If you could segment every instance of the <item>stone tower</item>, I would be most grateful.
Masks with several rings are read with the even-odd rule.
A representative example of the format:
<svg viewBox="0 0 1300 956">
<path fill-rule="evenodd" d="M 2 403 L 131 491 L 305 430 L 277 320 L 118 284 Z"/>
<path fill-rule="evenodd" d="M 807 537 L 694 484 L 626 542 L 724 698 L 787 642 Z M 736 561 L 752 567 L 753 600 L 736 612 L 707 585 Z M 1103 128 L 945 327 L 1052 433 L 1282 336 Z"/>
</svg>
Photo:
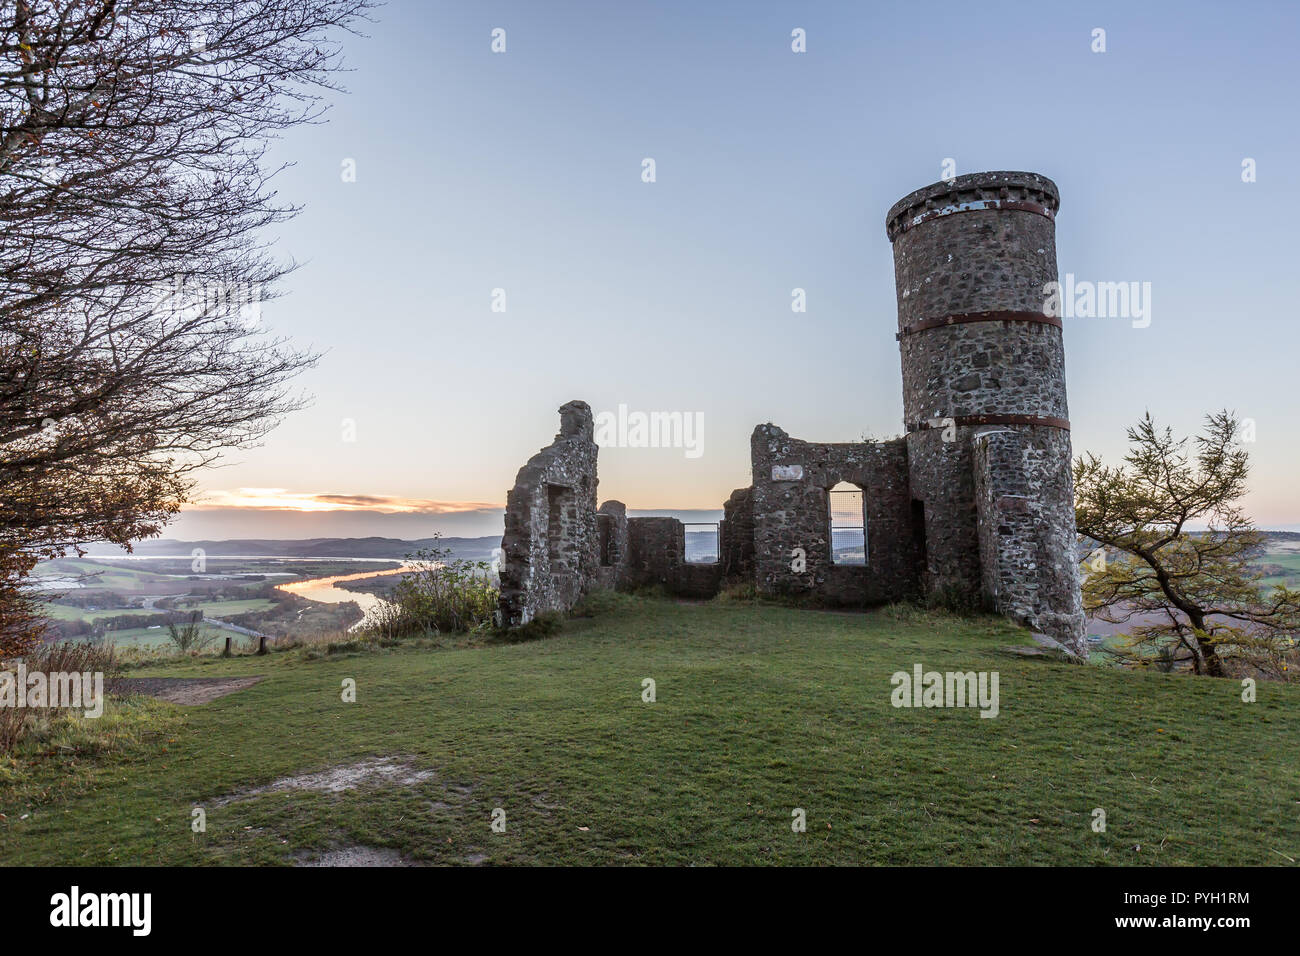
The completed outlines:
<svg viewBox="0 0 1300 956">
<path fill-rule="evenodd" d="M 959 601 L 979 601 L 1082 652 L 1085 644 L 1077 565 L 1070 445 L 1061 319 L 1044 314 L 1048 284 L 1057 280 L 1054 220 L 1059 204 L 1058 188 L 1048 178 L 1025 172 L 984 172 L 936 183 L 909 194 L 890 209 L 886 223 L 894 254 L 913 533 L 924 555 L 923 583 L 928 593 Z"/>
</svg>

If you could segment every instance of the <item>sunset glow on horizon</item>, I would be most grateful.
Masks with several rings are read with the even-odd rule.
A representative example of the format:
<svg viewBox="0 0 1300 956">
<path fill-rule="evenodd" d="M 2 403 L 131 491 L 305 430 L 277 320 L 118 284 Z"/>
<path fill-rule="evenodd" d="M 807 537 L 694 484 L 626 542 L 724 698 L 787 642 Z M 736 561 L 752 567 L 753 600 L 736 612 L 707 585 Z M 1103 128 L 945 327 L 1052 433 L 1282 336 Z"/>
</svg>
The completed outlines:
<svg viewBox="0 0 1300 956">
<path fill-rule="evenodd" d="M 254 509 L 305 512 L 364 511 L 385 514 L 451 514 L 499 509 L 503 507 L 501 503 L 441 501 L 374 495 L 350 495 L 292 492 L 283 488 L 239 488 L 232 490 L 215 490 L 204 493 L 200 499 L 187 506 L 185 510 Z"/>
</svg>

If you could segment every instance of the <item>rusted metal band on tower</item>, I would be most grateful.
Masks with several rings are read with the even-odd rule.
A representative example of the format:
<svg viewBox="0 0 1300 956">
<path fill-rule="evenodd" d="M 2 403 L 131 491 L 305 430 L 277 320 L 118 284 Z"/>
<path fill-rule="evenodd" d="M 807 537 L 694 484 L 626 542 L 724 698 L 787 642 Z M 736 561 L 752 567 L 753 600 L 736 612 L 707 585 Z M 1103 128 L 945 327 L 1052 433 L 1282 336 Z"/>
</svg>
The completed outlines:
<svg viewBox="0 0 1300 956">
<path fill-rule="evenodd" d="M 980 311 L 982 312 L 961 313 L 925 320 L 906 326 L 896 334 L 896 339 L 901 341 L 904 336 L 936 328 L 960 324 L 987 322 L 1015 322 L 1045 325 L 1063 329 L 1063 322 L 1059 317 L 1046 315 L 1039 311 Z"/>
<path fill-rule="evenodd" d="M 940 417 L 917 423 L 907 424 L 907 432 L 913 432 L 934 429 L 941 429 L 953 425 L 957 427 L 987 425 L 1034 425 L 1052 427 L 1067 431 L 1071 430 L 1068 419 L 1051 416 L 1022 415 L 1017 414 L 978 414 Z"/>
<path fill-rule="evenodd" d="M 911 229 L 926 222 L 950 215 L 972 211 L 1001 210 L 1019 211 L 1033 213 L 1054 220 L 1055 213 L 1052 208 L 1036 202 L 1025 200 L 995 199 L 983 199 L 951 204 L 936 209 L 932 209 L 903 220 L 890 230 L 891 241 Z"/>
</svg>

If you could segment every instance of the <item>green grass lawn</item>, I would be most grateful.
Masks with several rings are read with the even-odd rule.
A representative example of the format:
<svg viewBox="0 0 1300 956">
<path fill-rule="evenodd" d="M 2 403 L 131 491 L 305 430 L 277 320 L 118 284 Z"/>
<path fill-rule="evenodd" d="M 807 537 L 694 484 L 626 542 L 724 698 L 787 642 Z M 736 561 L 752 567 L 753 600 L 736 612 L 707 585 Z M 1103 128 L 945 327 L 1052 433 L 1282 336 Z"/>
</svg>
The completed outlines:
<svg viewBox="0 0 1300 956">
<path fill-rule="evenodd" d="M 167 628 L 163 625 L 156 627 L 121 628 L 106 632 L 104 640 L 112 643 L 119 648 L 158 648 L 172 646 Z M 238 633 L 212 625 L 204 624 L 202 628 L 204 634 L 214 638 L 214 643 L 209 649 L 218 651 L 226 635 L 232 636 L 237 643 L 248 638 Z M 134 616 L 163 613 L 159 611 L 136 611 L 121 609 L 99 613 L 98 617 Z M 53 611 L 59 605 L 47 605 L 46 610 L 51 612 L 48 616 L 56 620 L 81 619 L 77 617 L 68 617 Z M 94 640 L 88 634 L 67 639 L 74 643 Z M 95 615 L 88 615 L 87 619 L 93 620 Z"/>
<path fill-rule="evenodd" d="M 46 602 L 41 607 L 42 614 L 55 621 L 80 621 L 93 622 L 99 619 L 130 615 L 135 616 L 164 614 L 168 612 L 168 608 L 111 608 L 92 611 L 67 605 Z M 269 610 L 275 603 L 266 598 L 253 598 L 210 601 L 198 601 L 192 604 L 185 604 L 169 610 L 185 612 L 202 611 L 204 616 L 220 618 L 255 611 Z"/>
<path fill-rule="evenodd" d="M 69 752 L 54 741 L 29 749 L 0 773 L 0 860 L 8 864 L 161 864 L 284 863 L 337 846 L 392 848 L 414 862 L 596 864 L 1284 864 L 1300 857 L 1300 790 L 1295 747 L 1300 735 L 1300 687 L 1261 683 L 1257 703 L 1243 704 L 1237 682 L 1119 671 L 1014 657 L 997 648 L 1026 642 L 1026 633 L 999 621 L 834 613 L 731 604 L 684 605 L 630 599 L 599 617 L 572 621 L 555 637 L 521 644 L 454 650 L 404 648 L 309 658 L 300 651 L 225 660 L 206 658 L 131 671 L 136 676 L 266 675 L 261 684 L 203 706 L 185 708 L 149 701 L 113 704 L 95 738 L 119 740 L 110 750 Z M 976 709 L 894 709 L 889 675 L 920 662 L 927 669 L 999 671 L 1000 716 L 983 720 Z M 218 798 L 288 776 L 371 758 L 388 757 L 433 775 L 416 782 L 325 792 L 270 792 L 218 806 Z M 194 807 L 206 808 L 207 832 L 190 831 Z M 792 809 L 806 810 L 807 833 L 791 832 Z M 357 703 L 340 700 L 341 683 L 356 680 Z M 506 813 L 506 833 L 489 829 L 495 807 Z M 640 699 L 646 677 L 656 680 L 657 702 Z M 1093 808 L 1105 809 L 1107 830 L 1093 832 Z"/>
<path fill-rule="evenodd" d="M 115 630 L 107 633 L 106 639 L 120 649 L 132 648 L 147 649 L 169 648 L 174 646 L 166 626 L 152 628 L 135 628 Z M 204 623 L 200 628 L 204 637 L 211 637 L 212 641 L 206 648 L 206 653 L 216 653 L 221 650 L 226 636 L 232 636 L 237 647 L 241 642 L 247 642 L 249 638 L 239 633 Z"/>
<path fill-rule="evenodd" d="M 222 618 L 254 611 L 262 611 L 270 609 L 275 606 L 274 602 L 266 598 L 252 598 L 209 601 L 199 601 L 193 604 L 187 603 L 176 608 L 181 611 L 202 611 L 205 617 Z"/>
<path fill-rule="evenodd" d="M 127 616 L 157 615 L 165 612 L 160 609 L 127 608 L 103 609 L 91 611 L 71 606 L 48 602 L 41 605 L 40 610 L 43 616 L 56 621 L 81 621 L 92 622 L 104 618 Z"/>
<path fill-rule="evenodd" d="M 55 621 L 85 621 L 91 623 L 99 619 L 123 616 L 137 617 L 167 613 L 167 609 L 112 609 L 91 611 L 53 603 L 42 604 L 42 614 Z M 202 612 L 205 617 L 220 619 L 253 611 L 268 610 L 276 605 L 266 597 L 217 601 L 204 601 L 173 609 L 185 613 Z M 171 645 L 166 626 L 155 627 L 121 628 L 107 632 L 106 638 L 120 648 L 138 648 L 153 649 Z M 219 650 L 227 635 L 233 636 L 237 644 L 248 639 L 236 632 L 205 624 L 203 632 L 215 638 L 209 650 Z M 73 642 L 89 639 L 83 636 L 70 638 Z"/>
</svg>

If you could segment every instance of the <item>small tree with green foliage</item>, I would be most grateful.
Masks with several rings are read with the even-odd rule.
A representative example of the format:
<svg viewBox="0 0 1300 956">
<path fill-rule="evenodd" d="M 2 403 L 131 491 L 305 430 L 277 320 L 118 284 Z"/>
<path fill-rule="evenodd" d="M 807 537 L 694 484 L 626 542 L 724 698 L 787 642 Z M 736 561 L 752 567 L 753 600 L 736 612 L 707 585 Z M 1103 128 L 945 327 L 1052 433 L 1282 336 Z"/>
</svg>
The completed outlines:
<svg viewBox="0 0 1300 956">
<path fill-rule="evenodd" d="M 1236 503 L 1245 493 L 1249 456 L 1238 440 L 1239 420 L 1227 410 L 1207 416 L 1204 432 L 1190 443 L 1157 426 L 1149 414 L 1127 432 L 1130 445 L 1124 466 L 1108 466 L 1089 452 L 1074 465 L 1077 530 L 1104 548 L 1084 560 L 1084 609 L 1110 623 L 1126 623 L 1137 617 L 1125 645 L 1109 651 L 1126 664 L 1190 665 L 1195 674 L 1226 676 L 1225 658 L 1280 675 L 1300 629 L 1300 591 L 1262 587 L 1263 569 L 1250 564 L 1262 551 L 1265 539 Z"/>
<path fill-rule="evenodd" d="M 432 547 L 407 556 L 408 571 L 396 584 L 387 598 L 387 603 L 372 613 L 372 623 L 368 629 L 375 633 L 392 637 L 416 634 L 468 632 L 492 627 L 500 591 L 493 582 L 490 562 L 453 559 L 451 549 Z"/>
<path fill-rule="evenodd" d="M 205 634 L 202 626 L 203 616 L 202 611 L 195 611 L 188 621 L 179 625 L 170 622 L 167 626 L 169 637 L 174 646 L 182 653 L 190 653 L 199 651 L 208 645 L 215 639 L 213 635 Z"/>
</svg>

